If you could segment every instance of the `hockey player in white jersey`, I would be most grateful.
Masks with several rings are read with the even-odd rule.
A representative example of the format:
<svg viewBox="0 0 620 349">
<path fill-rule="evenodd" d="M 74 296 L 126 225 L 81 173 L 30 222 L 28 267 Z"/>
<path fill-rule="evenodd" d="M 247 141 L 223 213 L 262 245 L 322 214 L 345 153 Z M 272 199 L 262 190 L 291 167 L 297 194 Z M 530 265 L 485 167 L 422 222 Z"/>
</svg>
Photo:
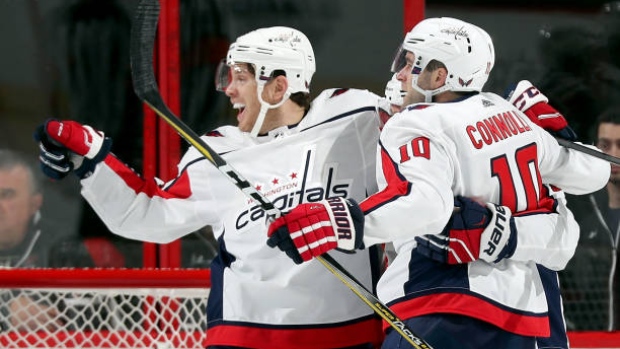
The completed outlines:
<svg viewBox="0 0 620 349">
<path fill-rule="evenodd" d="M 485 31 L 471 24 L 451 18 L 431 18 L 421 22 L 404 38 L 402 55 L 395 61 L 400 81 L 406 81 L 405 110 L 387 121 L 380 138 L 382 174 L 386 182 L 381 191 L 358 204 L 351 200 L 334 198 L 310 205 L 302 205 L 270 224 L 268 243 L 286 251 L 298 264 L 333 249 L 353 251 L 380 243 L 393 242 L 398 254 L 378 283 L 378 295 L 415 332 L 436 348 L 508 349 L 537 348 L 537 337 L 550 337 L 548 302 L 552 273 L 545 273 L 540 265 L 554 271 L 564 268 L 575 249 L 575 221 L 563 204 L 563 195 L 545 182 L 576 195 L 591 192 L 603 187 L 609 177 L 610 165 L 604 161 L 561 147 L 549 133 L 534 123 L 516 107 L 496 94 L 481 92 L 494 63 L 494 51 L 491 39 Z M 383 348 L 409 348 L 397 332 L 388 330 Z M 482 206 L 467 197 L 475 197 L 486 205 Z"/>
<path fill-rule="evenodd" d="M 159 243 L 167 243 L 207 225 L 212 226 L 219 245 L 219 254 L 211 266 L 212 286 L 209 296 L 207 340 L 209 348 L 306 349 L 354 348 L 359 349 L 377 348 L 383 338 L 380 318 L 349 289 L 317 262 L 297 265 L 279 251 L 267 246 L 266 217 L 259 204 L 250 200 L 194 148 L 189 149 L 178 165 L 178 177 L 166 183 L 144 180 L 109 152 L 109 142 L 101 132 L 72 121 L 49 120 L 40 128 L 41 158 L 46 174 L 60 177 L 73 168 L 81 178 L 82 194 L 113 233 L 129 238 Z M 225 63 L 220 67 L 219 84 L 237 111 L 238 126 L 223 126 L 202 137 L 205 141 L 281 210 L 285 212 L 301 203 L 314 202 L 337 197 L 350 198 L 360 201 L 377 191 L 375 176 L 376 147 L 380 128 L 380 114 L 386 114 L 389 106 L 382 97 L 364 90 L 332 89 L 324 91 L 309 106 L 309 87 L 315 68 L 314 54 L 310 43 L 303 33 L 288 27 L 270 27 L 256 30 L 240 37 L 230 46 Z M 379 275 L 380 250 L 369 249 L 356 254 L 335 252 L 331 255 L 368 289 L 373 289 Z M 61 155 L 63 149 L 71 150 L 73 163 Z"/>
</svg>

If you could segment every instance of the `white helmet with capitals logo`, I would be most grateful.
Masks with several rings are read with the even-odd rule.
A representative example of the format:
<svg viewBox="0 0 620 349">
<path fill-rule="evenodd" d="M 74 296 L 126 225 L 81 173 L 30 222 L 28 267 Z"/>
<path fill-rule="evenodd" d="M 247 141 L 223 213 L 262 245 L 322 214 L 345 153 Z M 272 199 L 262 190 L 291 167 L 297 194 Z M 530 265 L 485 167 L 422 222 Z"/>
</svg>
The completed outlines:
<svg viewBox="0 0 620 349">
<path fill-rule="evenodd" d="M 392 67 L 393 71 L 399 71 L 398 67 L 402 68 L 403 58 L 407 51 L 412 52 L 415 56 L 413 71 L 414 76 L 413 87 L 419 89 L 417 85 L 417 75 L 422 72 L 430 61 L 436 60 L 444 64 L 448 72 L 446 83 L 443 87 L 432 91 L 425 91 L 432 96 L 446 91 L 463 92 L 481 91 L 488 78 L 495 61 L 495 54 L 492 39 L 486 31 L 472 24 L 457 19 L 446 17 L 425 19 L 416 25 L 406 36 Z"/>
<path fill-rule="evenodd" d="M 299 92 L 309 93 L 309 86 L 316 69 L 314 52 L 309 39 L 300 31 L 293 28 L 281 26 L 274 26 L 255 30 L 238 37 L 236 41 L 230 45 L 225 61 L 219 66 L 216 78 L 216 88 L 221 91 L 225 90 L 228 85 L 230 76 L 229 69 L 239 63 L 245 63 L 253 65 L 258 89 L 258 96 L 261 103 L 261 111 L 251 133 L 255 136 L 262 125 L 267 109 L 276 108 L 289 98 L 291 94 Z M 270 105 L 263 101 L 261 96 L 263 87 L 274 75 L 275 71 L 283 71 L 288 81 L 288 89 L 282 101 L 275 105 Z"/>
<path fill-rule="evenodd" d="M 280 26 L 262 28 L 252 31 L 237 38 L 235 42 L 230 45 L 226 58 L 226 65 L 231 66 L 237 63 L 248 63 L 253 65 L 256 71 L 256 80 L 259 85 L 264 85 L 273 75 L 274 71 L 281 70 L 285 72 L 288 81 L 290 93 L 303 92 L 309 93 L 309 87 L 312 77 L 316 70 L 314 52 L 309 40 L 302 32 L 293 28 Z"/>
</svg>

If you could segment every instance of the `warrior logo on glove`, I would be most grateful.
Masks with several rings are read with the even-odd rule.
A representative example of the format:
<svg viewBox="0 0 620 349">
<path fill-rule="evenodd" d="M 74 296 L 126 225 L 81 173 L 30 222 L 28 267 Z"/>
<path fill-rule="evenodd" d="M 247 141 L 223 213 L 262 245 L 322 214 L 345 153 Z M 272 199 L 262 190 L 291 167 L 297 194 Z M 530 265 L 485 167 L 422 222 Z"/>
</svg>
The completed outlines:
<svg viewBox="0 0 620 349">
<path fill-rule="evenodd" d="M 329 211 L 333 216 L 329 218 L 336 224 L 337 232 L 339 240 L 348 240 L 353 243 L 352 239 L 352 235 L 353 223 L 347 209 L 346 204 L 341 198 L 331 198 L 327 200 L 331 210 Z M 317 205 L 318 208 L 322 208 L 323 206 Z"/>
<path fill-rule="evenodd" d="M 337 197 L 313 203 L 300 204 L 287 214 L 277 219 L 269 226 L 267 244 L 272 247 L 277 247 L 286 253 L 295 263 L 299 264 L 334 249 L 338 249 L 345 252 L 352 252 L 356 249 L 363 249 L 362 235 L 364 222 L 364 215 L 357 203 L 353 200 Z"/>
</svg>

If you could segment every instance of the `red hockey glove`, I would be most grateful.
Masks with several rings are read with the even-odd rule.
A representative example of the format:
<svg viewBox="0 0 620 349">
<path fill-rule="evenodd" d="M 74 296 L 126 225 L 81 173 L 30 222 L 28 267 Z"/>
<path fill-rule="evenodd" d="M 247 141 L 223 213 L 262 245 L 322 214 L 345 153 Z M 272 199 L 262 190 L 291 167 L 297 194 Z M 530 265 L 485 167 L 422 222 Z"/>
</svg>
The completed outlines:
<svg viewBox="0 0 620 349">
<path fill-rule="evenodd" d="M 363 248 L 362 236 L 364 221 L 364 216 L 359 206 L 354 200 L 337 197 L 318 202 L 300 204 L 287 214 L 275 220 L 269 227 L 267 244 L 271 247 L 276 247 L 285 252 L 297 265 L 337 248 L 346 252 L 352 252 L 356 249 Z"/>
<path fill-rule="evenodd" d="M 416 237 L 417 245 L 416 252 L 437 261 L 450 264 L 459 264 L 472 262 L 479 259 L 494 263 L 511 256 L 515 251 L 517 240 L 516 227 L 510 211 L 507 207 L 490 204 L 483 206 L 468 198 L 457 196 L 454 205 L 458 208 L 452 216 L 449 222 L 441 233 L 436 235 L 430 234 Z"/>
<path fill-rule="evenodd" d="M 35 138 L 39 143 L 41 165 L 45 174 L 56 179 L 62 178 L 73 169 L 78 177 L 85 178 L 91 174 L 97 164 L 104 159 L 110 150 L 112 141 L 101 132 L 90 127 L 74 121 L 64 121 L 49 119 L 35 131 Z"/>
<path fill-rule="evenodd" d="M 571 141 L 576 141 L 578 137 L 572 128 L 568 125 L 567 121 L 562 114 L 553 107 L 548 104 L 548 98 L 543 94 L 527 80 L 521 80 L 513 90 L 509 92 L 507 99 L 522 112 L 527 115 L 529 119 L 553 135 Z"/>
</svg>

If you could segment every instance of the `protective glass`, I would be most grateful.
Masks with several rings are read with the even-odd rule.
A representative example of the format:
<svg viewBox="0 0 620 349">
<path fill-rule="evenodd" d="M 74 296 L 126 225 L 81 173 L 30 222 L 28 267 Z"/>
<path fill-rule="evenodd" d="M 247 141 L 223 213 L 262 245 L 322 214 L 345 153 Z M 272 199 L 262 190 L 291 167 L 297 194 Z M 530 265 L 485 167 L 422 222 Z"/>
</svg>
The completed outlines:
<svg viewBox="0 0 620 349">
<path fill-rule="evenodd" d="M 397 73 L 401 71 L 407 64 L 406 59 L 406 55 L 407 51 L 403 48 L 402 43 L 396 51 L 391 67 L 391 72 L 393 73 Z"/>
<path fill-rule="evenodd" d="M 229 65 L 224 61 L 220 62 L 216 71 L 215 78 L 215 86 L 217 91 L 226 92 L 226 89 L 230 87 L 233 83 L 240 84 L 244 84 L 250 81 L 254 81 L 255 77 L 253 71 L 255 70 L 250 71 L 245 63 L 233 63 Z"/>
<path fill-rule="evenodd" d="M 225 92 L 227 87 L 232 83 L 232 72 L 231 68 L 227 65 L 225 60 L 222 60 L 219 64 L 216 70 L 215 77 L 215 86 L 216 90 L 221 92 Z"/>
<path fill-rule="evenodd" d="M 403 48 L 402 44 L 397 51 L 391 66 L 391 72 L 396 74 L 400 72 L 404 68 L 407 66 L 406 56 L 409 51 Z M 423 67 L 425 67 L 428 62 L 420 57 L 416 57 L 414 64 L 412 68 L 411 73 L 416 75 L 421 73 Z"/>
</svg>

